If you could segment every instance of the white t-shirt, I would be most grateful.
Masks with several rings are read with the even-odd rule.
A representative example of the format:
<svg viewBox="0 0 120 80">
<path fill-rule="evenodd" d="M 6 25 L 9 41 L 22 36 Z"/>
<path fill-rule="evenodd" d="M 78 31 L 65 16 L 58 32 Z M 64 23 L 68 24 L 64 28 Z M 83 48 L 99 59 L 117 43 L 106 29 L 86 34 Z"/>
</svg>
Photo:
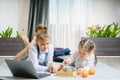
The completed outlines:
<svg viewBox="0 0 120 80">
<path fill-rule="evenodd" d="M 95 66 L 95 57 L 94 53 L 90 53 L 89 56 L 88 55 L 86 59 L 82 59 L 78 56 L 78 52 L 76 52 L 72 54 L 72 62 L 75 62 L 75 66 L 77 69 L 82 68 L 86 69 L 87 70 L 91 69 L 90 68 Z"/>
<path fill-rule="evenodd" d="M 38 55 L 37 46 L 38 45 L 34 44 L 30 46 L 28 55 L 28 59 L 27 60 L 31 61 L 37 72 L 44 71 L 42 72 L 47 71 L 48 71 L 50 66 L 51 62 L 53 62 L 53 58 L 54 50 L 53 45 L 49 44 L 49 45 L 48 49 L 44 52 L 42 52 L 39 48 L 40 54 L 38 59 Z M 47 59 L 47 63 L 46 66 L 39 65 L 39 63 L 41 63 L 45 60 L 45 56 L 46 54 L 44 53 L 48 53 Z"/>
</svg>

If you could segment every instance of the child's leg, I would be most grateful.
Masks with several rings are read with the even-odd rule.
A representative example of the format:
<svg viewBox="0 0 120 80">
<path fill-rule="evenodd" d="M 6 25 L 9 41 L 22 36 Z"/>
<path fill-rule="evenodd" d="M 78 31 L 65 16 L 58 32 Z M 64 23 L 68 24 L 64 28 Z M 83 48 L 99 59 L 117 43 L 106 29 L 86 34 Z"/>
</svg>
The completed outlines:
<svg viewBox="0 0 120 80">
<path fill-rule="evenodd" d="M 25 55 L 26 55 L 27 51 L 28 53 L 29 45 L 29 41 L 26 35 L 22 35 L 22 38 L 24 43 L 26 47 L 17 54 L 14 58 L 15 60 L 19 60 L 21 58 Z"/>
<path fill-rule="evenodd" d="M 36 42 L 36 37 L 35 35 L 30 43 L 30 45 L 33 44 L 37 43 Z"/>
<path fill-rule="evenodd" d="M 20 59 L 21 60 L 27 60 L 28 56 L 28 54 L 27 54 Z"/>
<path fill-rule="evenodd" d="M 29 47 L 26 47 L 18 53 L 14 58 L 14 60 L 18 60 L 24 56 L 25 56 L 28 51 Z"/>
<path fill-rule="evenodd" d="M 29 45 L 29 41 L 27 35 L 22 35 L 23 43 L 24 41 L 25 46 L 28 46 Z"/>
</svg>

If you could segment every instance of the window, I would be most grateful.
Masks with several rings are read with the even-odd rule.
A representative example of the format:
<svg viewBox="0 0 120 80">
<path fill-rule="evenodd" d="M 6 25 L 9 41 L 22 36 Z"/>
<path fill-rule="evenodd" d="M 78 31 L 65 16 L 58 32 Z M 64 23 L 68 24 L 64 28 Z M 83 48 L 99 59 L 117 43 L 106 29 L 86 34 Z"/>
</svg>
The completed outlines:
<svg viewBox="0 0 120 80">
<path fill-rule="evenodd" d="M 75 50 L 77 48 L 78 44 L 78 43 L 80 40 L 81 34 L 84 35 L 83 33 L 87 32 L 86 31 L 86 4 L 87 6 L 86 0 L 50 0 L 50 8 L 49 12 L 50 10 L 49 17 L 50 15 L 49 20 L 49 28 L 51 37 L 52 45 L 53 43 L 55 47 L 60 47 L 67 48 L 65 47 L 72 49 L 70 50 Z"/>
</svg>

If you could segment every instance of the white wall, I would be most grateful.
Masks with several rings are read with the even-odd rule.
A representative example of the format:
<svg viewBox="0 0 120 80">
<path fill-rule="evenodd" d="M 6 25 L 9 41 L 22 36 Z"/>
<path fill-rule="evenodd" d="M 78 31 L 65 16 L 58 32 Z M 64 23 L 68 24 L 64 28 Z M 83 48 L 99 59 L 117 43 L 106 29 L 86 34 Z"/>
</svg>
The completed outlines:
<svg viewBox="0 0 120 80">
<path fill-rule="evenodd" d="M 91 0 L 90 7 L 88 9 L 88 13 L 86 14 L 90 15 L 86 17 L 88 17 L 87 24 L 89 26 L 94 24 L 98 24 L 102 25 L 106 24 L 110 24 L 114 22 L 118 22 L 120 24 L 119 20 L 120 22 L 120 0 Z"/>
<path fill-rule="evenodd" d="M 27 33 L 28 20 L 29 12 L 29 6 L 30 0 L 0 0 L 0 33 L 3 29 L 4 30 L 9 26 L 14 27 L 14 32 L 13 36 L 15 36 L 15 31 L 17 31 L 17 29 L 20 33 L 25 34 Z M 90 0 L 90 5 L 88 9 L 87 16 L 87 26 L 93 25 L 94 24 L 98 24 L 102 25 L 107 24 L 111 24 L 113 22 L 119 22 L 120 25 L 120 0 Z"/>
<path fill-rule="evenodd" d="M 0 0 L 0 32 L 6 29 L 7 29 L 8 26 L 13 27 L 13 30 L 14 32 L 12 36 L 15 36 L 16 35 L 16 31 L 20 32 L 22 34 L 26 34 L 27 32 L 28 21 L 29 9 L 29 4 L 30 0 Z"/>
<path fill-rule="evenodd" d="M 21 33 L 26 34 L 27 34 L 28 24 L 29 12 L 29 8 L 30 0 L 18 0 L 18 23 L 17 21 L 18 25 L 18 29 Z"/>
</svg>

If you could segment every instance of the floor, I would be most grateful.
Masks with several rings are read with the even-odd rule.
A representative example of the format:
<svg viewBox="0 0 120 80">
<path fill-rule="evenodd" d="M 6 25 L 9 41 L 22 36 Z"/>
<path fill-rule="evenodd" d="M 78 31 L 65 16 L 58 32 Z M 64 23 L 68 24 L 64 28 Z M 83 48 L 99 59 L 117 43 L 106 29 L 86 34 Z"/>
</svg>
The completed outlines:
<svg viewBox="0 0 120 80">
<path fill-rule="evenodd" d="M 108 65 L 120 71 L 120 57 L 111 57 L 113 58 L 109 57 L 111 58 L 98 58 L 98 61 L 100 61 L 107 64 Z"/>
<path fill-rule="evenodd" d="M 97 66 L 96 68 L 98 71 L 96 75 L 97 76 L 89 76 L 86 80 L 94 80 L 92 79 L 97 80 L 119 80 L 120 79 L 119 74 L 120 72 L 119 73 L 120 70 L 120 57 L 111 57 L 113 58 L 109 57 L 111 58 L 105 57 L 98 57 L 98 63 L 99 63 L 101 64 L 97 64 L 99 65 L 99 67 Z M 63 77 L 58 77 L 52 76 L 48 78 L 43 79 L 45 80 L 49 80 L 47 79 L 51 80 L 55 79 L 53 80 L 58 80 L 58 78 L 62 79 L 61 78 L 63 79 L 61 80 L 65 80 L 67 79 Z M 5 59 L 9 59 L 7 58 L 12 59 L 14 58 L 10 57 L 0 57 L 0 64 L 2 64 L 4 60 Z M 76 80 L 77 79 L 84 80 L 82 77 L 77 77 L 75 78 L 69 78 L 69 80 Z M 105 63 L 110 66 L 114 68 L 107 67 L 106 69 L 106 66 L 101 63 L 104 63 Z M 8 79 L 10 78 L 5 78 L 7 80 L 16 80 L 16 78 Z M 113 68 L 117 69 L 112 72 L 110 71 L 113 70 Z M 108 75 L 112 75 L 113 76 L 108 76 L 107 77 L 108 73 L 111 73 Z M 7 69 L 3 67 L 3 69 L 1 70 Z M 0 80 L 3 79 L 4 79 L 4 78 L 0 78 Z M 103 67 L 104 69 L 106 71 L 103 71 Z M 7 71 L 6 75 L 8 73 Z M 100 75 L 103 74 L 105 75 Z M 118 69 L 119 71 L 117 71 Z M 5 74 L 4 72 L 3 74 Z M 99 62 L 100 61 L 102 62 Z"/>
<path fill-rule="evenodd" d="M 98 61 L 100 61 L 107 64 L 108 65 L 120 71 L 120 56 L 118 57 L 98 57 Z M 7 58 L 12 59 L 12 57 L 0 57 L 1 60 L 4 59 L 9 59 Z M 3 61 L 0 61 L 1 64 L 2 62 Z"/>
</svg>

